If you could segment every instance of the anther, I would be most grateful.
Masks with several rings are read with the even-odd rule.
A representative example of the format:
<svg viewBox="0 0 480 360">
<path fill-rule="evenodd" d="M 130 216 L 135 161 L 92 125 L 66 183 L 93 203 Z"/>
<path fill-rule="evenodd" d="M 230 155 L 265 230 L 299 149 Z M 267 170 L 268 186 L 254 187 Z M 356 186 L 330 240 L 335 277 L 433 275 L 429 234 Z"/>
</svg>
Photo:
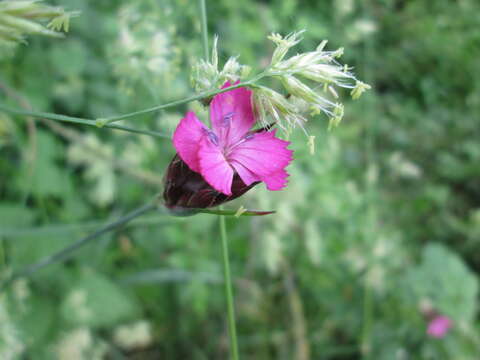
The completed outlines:
<svg viewBox="0 0 480 360">
<path fill-rule="evenodd" d="M 212 131 L 208 129 L 205 128 L 203 129 L 209 139 L 214 145 L 218 146 L 219 142 L 218 136 Z"/>
<path fill-rule="evenodd" d="M 234 112 L 230 112 L 230 113 L 225 114 L 223 118 L 222 125 L 222 126 L 226 127 L 230 126 L 230 124 L 232 120 L 235 113 Z"/>
</svg>

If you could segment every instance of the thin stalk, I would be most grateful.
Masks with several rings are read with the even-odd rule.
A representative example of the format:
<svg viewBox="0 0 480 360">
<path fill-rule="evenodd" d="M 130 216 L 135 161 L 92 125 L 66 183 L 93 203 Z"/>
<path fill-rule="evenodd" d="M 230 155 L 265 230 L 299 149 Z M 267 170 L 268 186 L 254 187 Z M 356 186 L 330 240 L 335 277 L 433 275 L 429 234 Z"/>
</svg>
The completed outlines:
<svg viewBox="0 0 480 360">
<path fill-rule="evenodd" d="M 4 248 L 3 239 L 4 238 L 0 237 L 0 264 L 1 268 L 0 269 L 2 269 L 4 268 L 6 264 L 5 257 L 5 253 Z"/>
<path fill-rule="evenodd" d="M 230 343 L 230 356 L 232 360 L 239 360 L 237 340 L 235 316 L 233 293 L 229 261 L 228 242 L 226 228 L 226 224 L 224 216 L 219 215 L 219 221 L 221 237 L 224 276 L 225 292 L 227 302 L 228 328 Z M 199 0 L 199 3 L 201 12 L 202 34 L 205 61 L 209 61 L 208 36 L 207 21 L 206 4 L 206 0 Z M 253 79 L 248 82 L 241 83 L 225 89 L 222 89 L 211 92 L 207 95 L 200 95 L 191 97 L 190 101 L 198 100 L 204 98 L 212 96 L 216 94 L 246 85 L 255 81 L 255 79 Z M 220 212 L 224 210 L 220 207 Z M 261 77 L 262 73 L 258 76 Z"/>
<path fill-rule="evenodd" d="M 372 291 L 367 279 L 370 273 L 366 272 L 364 282 L 363 307 L 363 317 L 362 332 L 361 351 L 365 358 L 368 359 L 370 358 L 371 350 L 371 343 L 370 339 L 373 322 L 372 311 L 373 302 L 372 301 Z"/>
<path fill-rule="evenodd" d="M 228 242 L 227 236 L 225 219 L 223 216 L 219 216 L 220 232 L 221 233 L 222 247 L 223 265 L 224 275 L 225 293 L 227 301 L 228 322 L 230 345 L 230 352 L 232 360 L 239 360 L 238 350 L 236 330 L 236 326 L 234 305 L 232 283 L 231 279 L 229 259 Z"/>
<path fill-rule="evenodd" d="M 251 85 L 265 75 L 260 75 L 250 80 L 245 81 L 227 88 L 222 89 L 218 89 L 192 96 L 165 104 L 159 105 L 149 108 L 130 113 L 125 114 L 117 116 L 101 119 L 97 120 L 103 124 L 107 124 L 128 118 L 138 116 L 176 106 L 195 101 L 210 97 L 230 90 L 242 87 Z"/>
<path fill-rule="evenodd" d="M 223 266 L 224 274 L 225 294 L 227 302 L 227 312 L 228 330 L 230 342 L 230 356 L 232 360 L 239 360 L 238 351 L 234 303 L 232 284 L 230 271 L 228 243 L 226 228 L 226 224 L 224 216 L 219 215 L 219 221 L 221 237 L 222 247 Z M 205 60 L 209 62 L 208 35 L 206 5 L 206 0 L 199 0 L 200 11 L 201 13 L 202 35 L 204 54 Z M 227 91 L 241 86 L 245 86 L 247 82 L 222 90 Z M 213 94 L 206 96 L 202 96 L 199 98 L 204 98 L 213 95 Z M 220 212 L 222 212 L 224 208 L 220 207 Z"/>
<path fill-rule="evenodd" d="M 131 212 L 117 220 L 102 227 L 93 233 L 77 241 L 52 255 L 45 257 L 35 264 L 28 266 L 9 277 L 0 287 L 0 289 L 4 288 L 20 277 L 24 277 L 29 276 L 41 269 L 55 263 L 62 262 L 70 258 L 74 252 L 88 243 L 104 234 L 109 232 L 150 211 L 156 208 L 157 206 L 155 202 L 151 202 Z"/>
<path fill-rule="evenodd" d="M 233 210 L 213 209 L 193 209 L 196 210 L 200 213 L 216 215 L 225 216 L 233 216 L 237 217 L 246 216 L 263 216 L 273 214 L 277 212 L 275 211 L 269 211 L 245 210 L 239 213 L 239 211 L 237 210 Z"/>
<path fill-rule="evenodd" d="M 201 27 L 203 46 L 205 60 L 208 62 L 209 60 L 209 53 L 208 38 L 207 19 L 206 4 L 206 0 L 199 0 L 199 4 L 201 15 Z"/>
<path fill-rule="evenodd" d="M 6 106 L 0 103 L 0 110 L 11 114 L 27 116 L 38 118 L 42 118 L 59 121 L 72 123 L 79 124 L 96 127 L 99 127 L 97 122 L 98 121 L 82 118 L 74 117 L 58 114 L 43 112 L 39 112 L 22 109 L 12 108 Z M 148 135 L 156 137 L 169 139 L 171 137 L 169 135 L 154 131 L 137 129 L 121 125 L 114 125 L 106 124 L 101 126 L 103 127 L 125 131 L 133 133 Z"/>
<path fill-rule="evenodd" d="M 97 120 L 69 116 L 60 114 L 32 111 L 21 109 L 8 107 L 0 103 L 0 111 L 12 114 L 34 117 L 79 124 L 98 127 L 100 128 L 104 127 L 114 129 L 135 133 L 170 139 L 169 135 L 154 131 L 137 129 L 121 125 L 112 125 L 111 123 L 128 118 L 146 114 L 206 98 L 228 91 L 245 86 L 253 86 L 255 82 L 268 75 L 264 72 L 247 81 L 242 82 L 227 88 L 214 90 L 195 95 L 168 103 L 148 108 L 134 112 L 111 117 L 96 119 Z"/>
<path fill-rule="evenodd" d="M 68 234 L 86 232 L 98 228 L 106 223 L 103 221 L 94 221 L 90 222 L 73 224 L 58 224 L 18 229 L 20 228 L 6 228 L 0 229 L 0 245 L 4 236 L 6 241 L 18 238 L 29 237 L 39 237 L 52 234 Z M 163 215 L 159 215 L 147 216 L 133 220 L 124 226 L 129 228 L 132 227 L 153 226 L 164 225 L 165 223 L 180 222 L 186 221 L 184 217 L 175 217 L 161 214 Z M 0 257 L 0 266 L 1 264 L 1 255 Z"/>
<path fill-rule="evenodd" d="M 372 359 L 371 345 L 372 341 L 372 330 L 375 321 L 374 316 L 374 309 L 375 305 L 374 290 L 368 280 L 370 272 L 370 265 L 366 268 L 364 282 L 363 307 L 363 324 L 360 341 L 362 354 L 365 360 Z M 364 233 L 365 239 L 371 243 L 375 241 L 377 224 L 376 182 L 365 175 L 366 215 Z M 373 97 L 366 98 L 364 113 L 370 114 L 369 121 L 366 126 L 365 135 L 365 156 L 367 172 L 376 167 L 376 149 L 375 138 L 377 131 L 377 122 L 373 115 L 375 106 Z M 373 78 L 369 64 L 371 64 L 373 56 L 374 38 L 371 36 L 366 38 L 363 50 L 363 67 L 365 80 L 369 83 L 373 83 Z M 366 19 L 371 17 L 371 6 L 369 1 L 365 1 L 363 5 L 363 13 Z"/>
</svg>

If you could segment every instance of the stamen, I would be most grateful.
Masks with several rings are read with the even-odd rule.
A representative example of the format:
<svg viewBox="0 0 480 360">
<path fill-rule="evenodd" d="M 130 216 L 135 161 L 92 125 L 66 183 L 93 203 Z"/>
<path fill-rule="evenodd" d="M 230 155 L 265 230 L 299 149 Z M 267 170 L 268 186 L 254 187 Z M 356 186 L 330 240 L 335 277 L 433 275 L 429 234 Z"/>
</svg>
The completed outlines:
<svg viewBox="0 0 480 360">
<path fill-rule="evenodd" d="M 210 131 L 208 134 L 208 136 L 210 140 L 214 145 L 218 146 L 218 142 L 219 142 L 218 138 L 216 134 Z"/>
<path fill-rule="evenodd" d="M 217 146 L 219 145 L 219 140 L 217 135 L 212 131 L 206 128 L 203 129 L 205 133 L 209 139 L 212 143 L 213 144 Z"/>
<path fill-rule="evenodd" d="M 227 127 L 231 125 L 230 124 L 232 120 L 235 113 L 234 112 L 230 112 L 230 113 L 225 114 L 223 118 L 222 125 L 223 127 Z"/>
</svg>

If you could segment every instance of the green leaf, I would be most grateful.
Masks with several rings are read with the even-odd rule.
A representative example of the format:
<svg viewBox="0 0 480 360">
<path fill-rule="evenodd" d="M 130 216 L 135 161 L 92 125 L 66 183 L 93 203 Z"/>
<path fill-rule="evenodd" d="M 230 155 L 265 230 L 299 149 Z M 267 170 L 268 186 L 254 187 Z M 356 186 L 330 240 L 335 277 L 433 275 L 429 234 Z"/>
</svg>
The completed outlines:
<svg viewBox="0 0 480 360">
<path fill-rule="evenodd" d="M 429 244 L 424 249 L 421 264 L 409 272 L 407 276 L 407 280 L 418 304 L 421 300 L 426 299 L 430 300 L 434 308 L 440 312 L 450 316 L 456 321 L 462 321 L 470 322 L 474 320 L 476 309 L 476 299 L 478 295 L 478 284 L 474 274 L 470 271 L 459 256 L 440 244 Z"/>
<path fill-rule="evenodd" d="M 22 334 L 25 344 L 31 348 L 36 348 L 41 349 L 50 340 L 49 336 L 52 330 L 53 324 L 56 319 L 55 314 L 55 309 L 53 303 L 48 299 L 36 296 L 31 296 L 23 302 L 17 302 L 12 315 L 20 333 Z"/>
<path fill-rule="evenodd" d="M 25 207 L 19 204 L 11 204 L 5 203 L 0 205 L 0 228 L 7 227 L 23 227 L 32 224 L 34 218 L 34 214 L 31 209 Z"/>
<path fill-rule="evenodd" d="M 53 135 L 41 130 L 37 130 L 37 148 L 35 161 L 33 167 L 24 161 L 24 166 L 21 170 L 19 177 L 20 186 L 26 191 L 30 191 L 37 196 L 42 196 L 55 195 L 60 196 L 64 193 L 67 186 L 68 177 L 61 171 L 56 163 L 56 161 L 60 156 L 64 152 L 60 143 Z"/>
<path fill-rule="evenodd" d="M 122 288 L 103 275 L 89 270 L 83 270 L 74 282 L 61 307 L 61 312 L 65 321 L 73 325 L 93 327 L 105 327 L 112 326 L 120 322 L 134 318 L 139 312 L 138 305 L 130 295 Z"/>
<path fill-rule="evenodd" d="M 69 237 L 61 234 L 44 234 L 41 236 L 21 236 L 7 243 L 10 247 L 10 264 L 17 270 L 40 260 L 62 249 L 70 243 Z"/>
</svg>

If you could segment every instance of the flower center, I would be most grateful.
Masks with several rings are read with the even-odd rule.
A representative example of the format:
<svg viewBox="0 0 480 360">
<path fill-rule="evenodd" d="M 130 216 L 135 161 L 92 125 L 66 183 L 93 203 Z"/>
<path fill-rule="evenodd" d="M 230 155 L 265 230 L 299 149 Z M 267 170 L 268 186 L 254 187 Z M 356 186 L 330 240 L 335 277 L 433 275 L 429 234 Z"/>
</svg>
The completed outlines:
<svg viewBox="0 0 480 360">
<path fill-rule="evenodd" d="M 252 139 L 255 135 L 254 133 L 248 133 L 238 141 L 235 143 L 230 145 L 224 150 L 224 154 L 227 159 L 231 153 L 236 147 L 245 142 Z"/>
</svg>

